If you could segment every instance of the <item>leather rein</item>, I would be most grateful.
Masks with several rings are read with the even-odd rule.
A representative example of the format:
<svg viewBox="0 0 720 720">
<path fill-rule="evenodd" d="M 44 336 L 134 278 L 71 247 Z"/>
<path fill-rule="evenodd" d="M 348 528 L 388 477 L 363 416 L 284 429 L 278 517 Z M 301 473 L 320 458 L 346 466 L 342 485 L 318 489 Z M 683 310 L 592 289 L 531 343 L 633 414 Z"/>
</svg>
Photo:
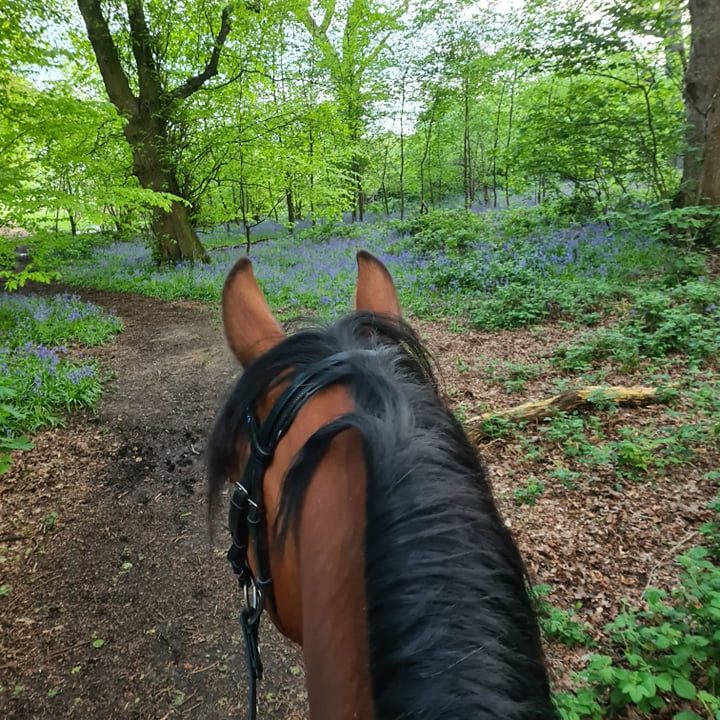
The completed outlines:
<svg viewBox="0 0 720 720">
<path fill-rule="evenodd" d="M 248 673 L 248 720 L 255 720 L 257 716 L 257 681 L 262 680 L 263 668 L 260 656 L 258 635 L 260 621 L 266 599 L 279 625 L 272 585 L 265 511 L 263 505 L 263 481 L 265 473 L 271 463 L 278 444 L 306 402 L 318 392 L 353 373 L 352 357 L 376 352 L 373 350 L 359 349 L 337 353 L 313 364 L 298 374 L 277 400 L 264 422 L 260 425 L 252 408 L 246 408 L 245 415 L 248 431 L 250 451 L 241 482 L 236 482 L 229 509 L 229 526 L 233 541 L 227 556 L 243 593 L 244 605 L 239 618 L 245 642 Z M 257 575 L 253 573 L 248 558 L 250 544 L 252 548 Z"/>
</svg>

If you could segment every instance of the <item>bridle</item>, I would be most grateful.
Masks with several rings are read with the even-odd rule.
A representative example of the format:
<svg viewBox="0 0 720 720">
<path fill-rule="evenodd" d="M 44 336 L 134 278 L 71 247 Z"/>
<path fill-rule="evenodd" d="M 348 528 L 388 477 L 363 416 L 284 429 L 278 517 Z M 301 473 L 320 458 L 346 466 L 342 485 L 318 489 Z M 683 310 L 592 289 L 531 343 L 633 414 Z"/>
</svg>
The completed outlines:
<svg viewBox="0 0 720 720">
<path fill-rule="evenodd" d="M 241 482 L 236 481 L 229 512 L 229 526 L 233 541 L 227 556 L 243 593 L 244 605 L 239 618 L 245 642 L 248 673 L 248 720 L 255 720 L 257 713 L 257 681 L 262 679 L 263 668 L 260 656 L 258 634 L 261 615 L 267 601 L 276 624 L 281 628 L 273 592 L 265 514 L 262 500 L 264 475 L 272 460 L 279 441 L 291 426 L 301 408 L 316 393 L 350 375 L 354 369 L 351 359 L 360 355 L 377 353 L 375 349 L 356 349 L 336 353 L 311 365 L 297 374 L 275 403 L 264 422 L 259 424 L 252 407 L 246 408 L 244 417 L 248 427 L 249 454 Z M 249 544 L 252 548 L 257 575 L 252 572 L 248 559 Z"/>
</svg>

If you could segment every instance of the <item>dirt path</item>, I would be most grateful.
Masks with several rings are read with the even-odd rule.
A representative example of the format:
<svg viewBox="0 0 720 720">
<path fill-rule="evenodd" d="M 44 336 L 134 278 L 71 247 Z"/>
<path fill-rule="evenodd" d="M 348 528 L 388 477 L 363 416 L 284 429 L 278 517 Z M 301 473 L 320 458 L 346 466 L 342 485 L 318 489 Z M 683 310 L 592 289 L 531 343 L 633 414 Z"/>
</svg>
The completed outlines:
<svg viewBox="0 0 720 720">
<path fill-rule="evenodd" d="M 21 457 L 0 488 L 2 534 L 11 549 L 0 565 L 1 582 L 13 586 L 9 595 L 1 599 L 0 718 L 239 718 L 245 713 L 245 665 L 237 619 L 238 593 L 224 559 L 225 537 L 221 530 L 214 548 L 209 541 L 203 492 L 203 453 L 205 438 L 217 408 L 237 369 L 225 347 L 220 326 L 208 307 L 191 303 L 168 303 L 124 295 L 84 291 L 83 297 L 115 309 L 125 323 L 125 332 L 96 354 L 115 373 L 96 418 L 75 419 L 69 427 L 39 434 L 36 450 Z M 305 718 L 305 697 L 300 654 L 267 624 L 261 635 L 267 680 L 261 686 L 262 718 Z M 39 530 L 50 515 L 57 512 L 54 530 L 42 534 Z M 93 639 L 105 642 L 94 648 Z"/>
</svg>

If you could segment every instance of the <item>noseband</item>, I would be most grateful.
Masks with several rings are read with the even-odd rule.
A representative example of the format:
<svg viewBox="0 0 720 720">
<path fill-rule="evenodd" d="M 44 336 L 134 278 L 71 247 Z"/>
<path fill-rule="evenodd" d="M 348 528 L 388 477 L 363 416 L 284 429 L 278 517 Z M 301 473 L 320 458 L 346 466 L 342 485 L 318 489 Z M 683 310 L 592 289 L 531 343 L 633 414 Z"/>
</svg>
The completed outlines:
<svg viewBox="0 0 720 720">
<path fill-rule="evenodd" d="M 375 354 L 376 350 L 355 349 L 334 354 L 311 365 L 297 375 L 277 400 L 264 422 L 259 424 L 253 409 L 249 407 L 245 411 L 250 451 L 241 482 L 237 482 L 231 500 L 229 515 L 229 526 L 233 542 L 226 556 L 237 578 L 244 597 L 245 606 L 241 612 L 240 621 L 245 642 L 248 672 L 248 720 L 255 720 L 257 712 L 257 680 L 262 680 L 263 668 L 259 652 L 258 629 L 266 598 L 276 623 L 280 626 L 272 585 L 265 512 L 263 505 L 263 478 L 273 459 L 278 443 L 290 427 L 304 404 L 318 392 L 350 375 L 355 370 L 351 359 L 364 354 Z M 252 545 L 257 576 L 253 573 L 248 560 L 249 545 Z"/>
</svg>

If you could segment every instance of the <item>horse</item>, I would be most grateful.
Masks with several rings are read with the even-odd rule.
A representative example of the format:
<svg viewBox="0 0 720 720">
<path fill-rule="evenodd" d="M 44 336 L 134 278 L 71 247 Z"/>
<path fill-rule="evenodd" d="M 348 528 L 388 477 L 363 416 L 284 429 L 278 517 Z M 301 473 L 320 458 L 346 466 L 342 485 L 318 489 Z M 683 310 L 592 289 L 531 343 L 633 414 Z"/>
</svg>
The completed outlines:
<svg viewBox="0 0 720 720">
<path fill-rule="evenodd" d="M 484 466 L 457 419 L 445 404 L 430 355 L 403 316 L 389 270 L 370 253 L 359 251 L 355 310 L 333 324 L 304 327 L 286 335 L 256 282 L 250 260 L 243 257 L 229 272 L 222 294 L 222 314 L 227 343 L 244 370 L 219 413 L 208 442 L 208 495 L 213 509 L 227 480 L 235 484 L 229 516 L 234 542 L 228 555 L 247 597 L 242 619 L 251 670 L 252 695 L 250 717 L 254 717 L 254 678 L 261 675 L 257 646 L 257 622 L 264 605 L 279 631 L 302 647 L 311 720 L 458 720 L 500 718 L 507 720 L 547 720 L 555 716 L 537 620 L 521 555 L 496 506 Z"/>
</svg>

